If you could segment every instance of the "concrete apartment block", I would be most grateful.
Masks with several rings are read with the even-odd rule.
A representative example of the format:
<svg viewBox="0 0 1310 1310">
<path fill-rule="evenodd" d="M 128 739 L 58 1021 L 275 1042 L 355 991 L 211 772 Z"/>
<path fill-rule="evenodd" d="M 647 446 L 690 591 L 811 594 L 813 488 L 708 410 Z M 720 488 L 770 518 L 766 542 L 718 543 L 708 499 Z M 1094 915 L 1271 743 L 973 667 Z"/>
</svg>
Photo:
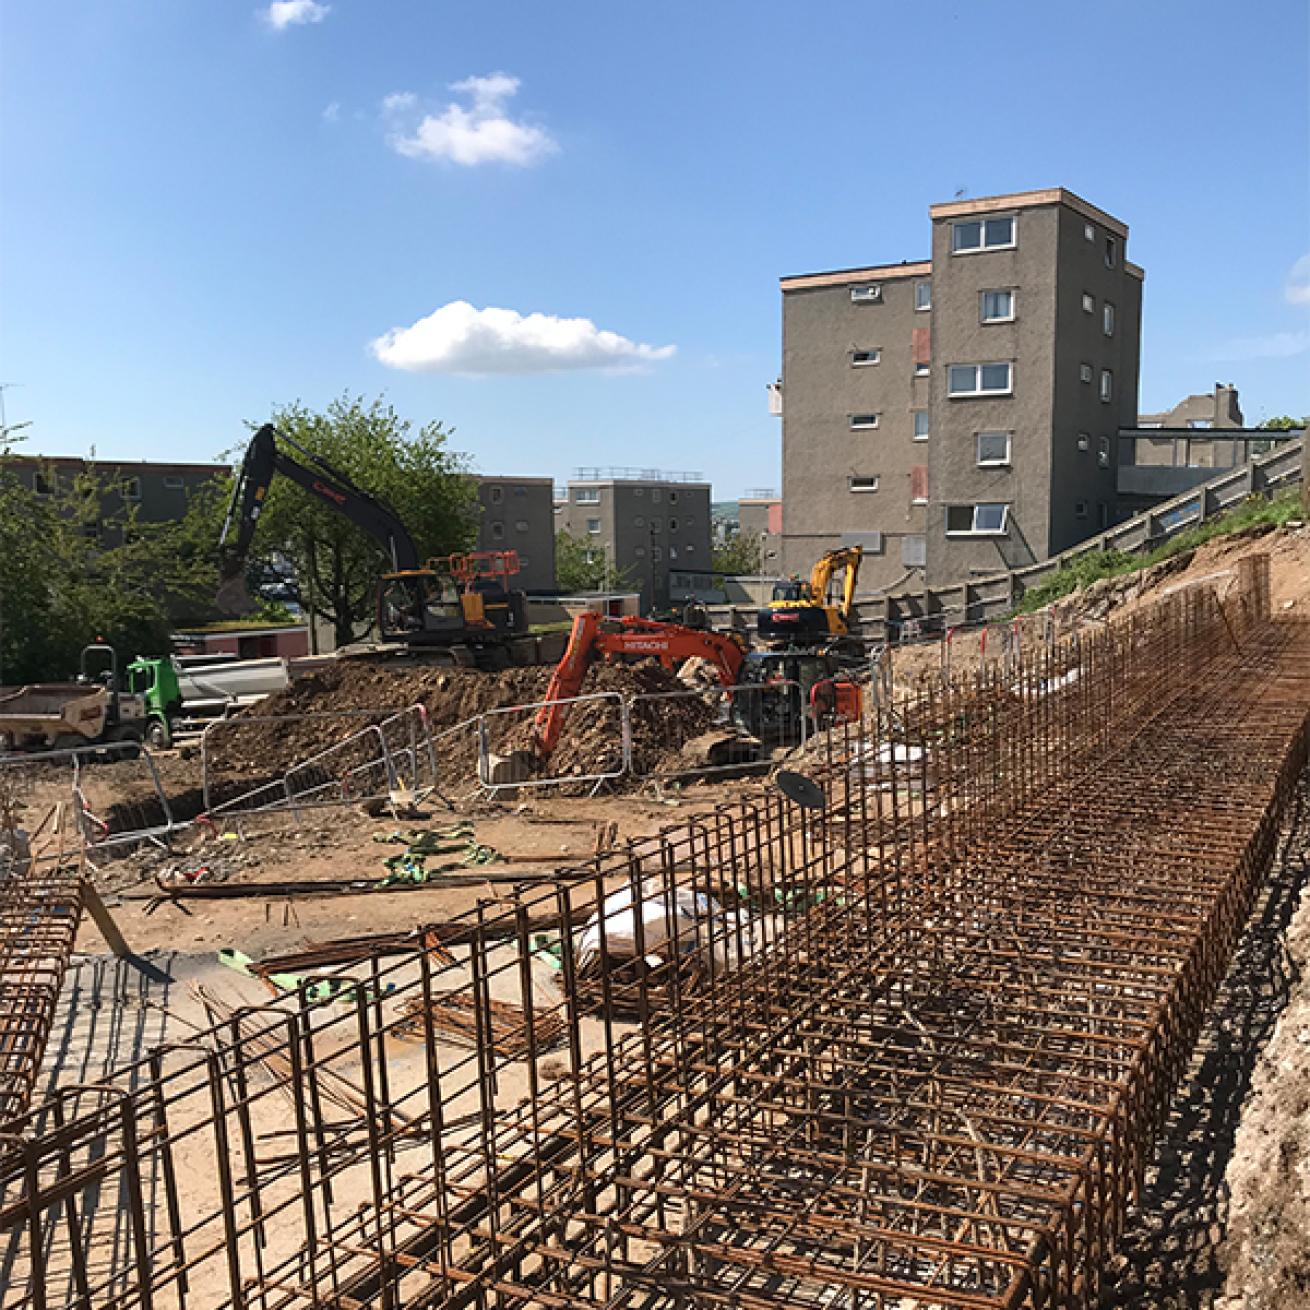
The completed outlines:
<svg viewBox="0 0 1310 1310">
<path fill-rule="evenodd" d="M 1142 272 L 1126 260 L 1127 227 L 1063 188 L 932 206 L 931 260 L 783 278 L 783 557 L 787 571 L 804 572 L 825 549 L 858 541 L 866 546 L 861 592 L 896 586 L 907 579 L 943 583 L 1043 559 L 1115 522 L 1116 433 L 1136 420 Z"/>
<path fill-rule="evenodd" d="M 584 469 L 568 483 L 567 498 L 557 505 L 556 526 L 587 542 L 607 559 L 621 575 L 623 589 L 640 590 L 643 610 L 667 605 L 683 598 L 670 593 L 669 573 L 709 572 L 712 565 L 711 486 L 696 474 L 669 474 L 647 469 Z"/>
<path fill-rule="evenodd" d="M 738 536 L 758 541 L 760 548 L 760 573 L 764 576 L 776 575 L 781 569 L 782 503 L 780 498 L 771 494 L 749 493 L 738 500 Z"/>
<path fill-rule="evenodd" d="M 513 549 L 518 552 L 520 567 L 517 586 L 526 591 L 549 591 L 555 588 L 555 521 L 552 479 L 546 478 L 504 477 L 476 475 L 480 514 L 476 549 L 487 551 Z"/>
</svg>

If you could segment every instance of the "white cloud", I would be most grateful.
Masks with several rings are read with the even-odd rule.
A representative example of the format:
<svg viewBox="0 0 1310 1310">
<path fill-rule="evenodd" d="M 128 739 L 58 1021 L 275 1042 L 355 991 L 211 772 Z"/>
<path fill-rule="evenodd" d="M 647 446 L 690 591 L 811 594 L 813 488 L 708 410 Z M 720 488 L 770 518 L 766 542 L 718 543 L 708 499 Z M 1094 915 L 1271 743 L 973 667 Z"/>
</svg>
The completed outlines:
<svg viewBox="0 0 1310 1310">
<path fill-rule="evenodd" d="M 291 26 L 321 22 L 329 13 L 331 6 L 314 0 L 273 0 L 263 12 L 263 19 L 276 30 L 283 30 Z"/>
<path fill-rule="evenodd" d="M 1208 354 L 1207 359 L 1219 361 L 1231 361 L 1292 358 L 1310 350 L 1310 331 L 1286 331 L 1257 336 L 1236 338 L 1224 343 Z"/>
<path fill-rule="evenodd" d="M 383 100 L 383 110 L 394 120 L 390 142 L 395 150 L 406 157 L 448 161 L 466 167 L 495 161 L 520 167 L 532 165 L 558 151 L 559 146 L 544 128 L 508 117 L 508 101 L 516 95 L 520 84 L 518 78 L 499 72 L 483 77 L 471 77 L 452 84 L 450 89 L 468 100 L 469 104 L 449 103 L 439 113 L 427 113 L 407 128 L 394 121 L 417 104 L 417 98 L 410 92 L 393 93 Z"/>
<path fill-rule="evenodd" d="M 340 102 L 334 101 L 325 106 L 322 112 L 322 117 L 325 122 L 330 123 L 335 123 L 339 120 L 340 112 Z"/>
<path fill-rule="evenodd" d="M 1285 298 L 1290 304 L 1310 306 L 1310 254 L 1306 254 L 1296 261 L 1289 272 L 1284 291 Z"/>
<path fill-rule="evenodd" d="M 631 369 L 672 357 L 676 348 L 671 345 L 658 347 L 635 342 L 616 333 L 599 329 L 589 318 L 564 318 L 542 313 L 521 314 L 514 310 L 490 307 L 481 310 L 463 300 L 448 303 L 409 327 L 394 328 L 369 344 L 372 352 L 383 365 L 401 370 L 469 375 L 540 373 L 590 368 L 614 370 Z"/>
</svg>

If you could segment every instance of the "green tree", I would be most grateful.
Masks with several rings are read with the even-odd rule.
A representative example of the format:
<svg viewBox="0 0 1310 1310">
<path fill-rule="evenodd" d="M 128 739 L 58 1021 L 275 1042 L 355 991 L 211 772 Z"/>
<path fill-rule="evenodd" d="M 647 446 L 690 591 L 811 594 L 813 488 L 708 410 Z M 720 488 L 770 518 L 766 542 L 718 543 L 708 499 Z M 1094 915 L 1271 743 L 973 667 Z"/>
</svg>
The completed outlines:
<svg viewBox="0 0 1310 1310">
<path fill-rule="evenodd" d="M 761 538 L 757 535 L 738 532 L 722 544 L 714 548 L 712 556 L 712 568 L 715 573 L 731 576 L 759 576 L 762 562 Z"/>
<path fill-rule="evenodd" d="M 318 414 L 296 404 L 276 409 L 270 420 L 286 436 L 389 506 L 409 528 L 424 558 L 467 549 L 476 537 L 477 509 L 476 485 L 467 475 L 465 458 L 447 449 L 448 433 L 439 422 L 428 423 L 416 432 L 387 404 L 343 395 Z M 293 603 L 308 614 L 332 624 L 339 645 L 349 641 L 374 621 L 376 583 L 391 564 L 383 546 L 344 517 L 283 478 L 272 486 L 254 538 L 248 575 L 253 592 Z"/>
<path fill-rule="evenodd" d="M 595 547 L 585 538 L 577 536 L 565 529 L 556 534 L 556 576 L 558 588 L 566 594 L 596 591 L 614 591 L 627 584 L 629 571 L 616 569 L 604 550 Z"/>
<path fill-rule="evenodd" d="M 1260 428 L 1265 430 L 1280 431 L 1298 430 L 1310 427 L 1310 417 L 1305 417 L 1298 419 L 1288 415 L 1281 415 L 1269 419 L 1260 424 Z"/>
</svg>

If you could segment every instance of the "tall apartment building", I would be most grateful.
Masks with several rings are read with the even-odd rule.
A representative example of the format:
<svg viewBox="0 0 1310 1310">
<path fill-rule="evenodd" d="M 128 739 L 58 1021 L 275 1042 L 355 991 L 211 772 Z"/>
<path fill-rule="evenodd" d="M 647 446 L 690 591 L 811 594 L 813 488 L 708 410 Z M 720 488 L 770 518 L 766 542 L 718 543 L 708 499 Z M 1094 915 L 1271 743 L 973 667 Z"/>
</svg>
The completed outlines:
<svg viewBox="0 0 1310 1310">
<path fill-rule="evenodd" d="M 514 549 L 518 554 L 520 569 L 516 585 L 529 592 L 554 590 L 555 584 L 555 534 L 553 484 L 550 478 L 520 477 L 513 478 L 477 475 L 475 479 L 481 512 L 476 549 L 486 551 Z"/>
<path fill-rule="evenodd" d="M 712 557 L 711 486 L 695 473 L 675 473 L 623 468 L 585 468 L 569 481 L 565 499 L 557 505 L 556 526 L 586 541 L 607 559 L 624 580 L 623 588 L 640 591 L 643 611 L 682 599 L 670 593 L 669 573 L 709 571 Z"/>
<path fill-rule="evenodd" d="M 782 278 L 783 564 L 787 572 L 804 572 L 823 551 L 847 543 L 866 547 L 861 592 L 890 587 L 920 575 L 937 584 L 1042 560 L 1114 521 L 1117 431 L 1136 421 L 1142 270 L 1127 261 L 1125 224 L 1062 188 L 932 206 L 931 260 Z"/>
</svg>

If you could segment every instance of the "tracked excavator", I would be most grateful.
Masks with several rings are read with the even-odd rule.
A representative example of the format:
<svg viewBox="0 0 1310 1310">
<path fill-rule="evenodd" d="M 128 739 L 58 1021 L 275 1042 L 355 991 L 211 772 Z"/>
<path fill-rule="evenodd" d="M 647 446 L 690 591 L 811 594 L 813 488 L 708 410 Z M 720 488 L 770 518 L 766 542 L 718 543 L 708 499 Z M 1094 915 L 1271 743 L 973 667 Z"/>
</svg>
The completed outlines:
<svg viewBox="0 0 1310 1310">
<path fill-rule="evenodd" d="M 284 476 L 376 539 L 390 557 L 392 569 L 379 577 L 377 589 L 377 626 L 382 641 L 456 663 L 496 668 L 510 665 L 509 642 L 528 632 L 526 597 L 511 584 L 519 567 L 516 551 L 462 553 L 422 561 L 412 535 L 394 510 L 270 425 L 263 425 L 249 443 L 237 479 L 219 541 L 222 581 L 217 598 L 219 607 L 232 612 L 245 597 L 244 570 L 251 543 L 275 476 Z"/>
<path fill-rule="evenodd" d="M 757 632 L 760 638 L 772 643 L 784 642 L 794 645 L 818 645 L 849 634 L 854 598 L 864 548 L 857 545 L 828 552 L 815 564 L 808 582 L 795 578 L 775 584 L 771 603 L 757 613 Z M 834 605 L 829 603 L 829 589 L 838 570 L 843 572 L 841 603 Z"/>
<path fill-rule="evenodd" d="M 611 620 L 590 612 L 576 616 L 565 653 L 554 672 L 544 702 L 534 720 L 532 753 L 538 762 L 548 759 L 559 740 L 571 699 L 579 694 L 590 665 L 598 659 L 656 658 L 670 671 L 694 656 L 708 661 L 730 699 L 732 723 L 762 741 L 777 740 L 804 715 L 815 728 L 860 718 L 862 707 L 861 687 L 843 676 L 834 657 L 806 650 L 750 651 L 740 634 L 719 632 L 634 617 Z"/>
</svg>

